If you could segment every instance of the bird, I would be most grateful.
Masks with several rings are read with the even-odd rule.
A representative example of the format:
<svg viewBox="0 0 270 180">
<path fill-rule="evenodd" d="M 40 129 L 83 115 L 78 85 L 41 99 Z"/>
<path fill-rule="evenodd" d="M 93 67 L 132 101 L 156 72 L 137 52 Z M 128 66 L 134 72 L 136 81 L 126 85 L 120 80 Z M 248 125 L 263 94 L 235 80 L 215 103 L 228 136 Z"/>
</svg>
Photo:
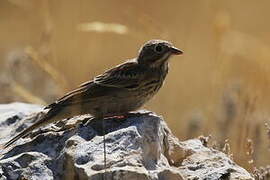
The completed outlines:
<svg viewBox="0 0 270 180">
<path fill-rule="evenodd" d="M 60 120 L 84 114 L 89 114 L 96 118 L 104 119 L 104 117 L 119 116 L 127 114 L 128 112 L 137 110 L 153 97 L 162 86 L 168 72 L 168 65 L 170 57 L 174 55 L 179 55 L 183 54 L 183 51 L 175 47 L 171 42 L 163 40 L 149 40 L 140 49 L 137 57 L 129 60 L 108 70 L 89 81 L 82 84 L 76 89 L 66 94 L 44 108 L 45 114 L 36 122 L 5 143 L 4 147 L 7 148 L 19 139 L 28 135 L 33 131 L 43 126 L 60 121 Z"/>
</svg>

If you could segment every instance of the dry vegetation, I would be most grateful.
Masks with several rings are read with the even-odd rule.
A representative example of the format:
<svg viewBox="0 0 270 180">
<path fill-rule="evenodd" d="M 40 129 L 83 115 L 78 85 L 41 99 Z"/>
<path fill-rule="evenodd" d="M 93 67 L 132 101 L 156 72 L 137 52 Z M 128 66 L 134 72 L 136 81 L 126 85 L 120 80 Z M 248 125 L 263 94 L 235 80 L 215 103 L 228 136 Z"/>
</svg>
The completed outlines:
<svg viewBox="0 0 270 180">
<path fill-rule="evenodd" d="M 270 171 L 268 166 L 270 162 L 270 130 L 269 126 L 270 110 L 270 97 L 268 93 L 270 89 L 270 23 L 268 22 L 270 1 L 266 0 L 257 1 L 247 0 L 224 0 L 216 1 L 212 0 L 184 1 L 132 1 L 96 1 L 80 0 L 76 1 L 28 0 L 19 1 L 15 0 L 0 1 L 0 71 L 1 104 L 13 101 L 21 101 L 44 104 L 48 103 L 68 90 L 100 73 L 105 69 L 122 62 L 126 58 L 131 58 L 135 56 L 140 45 L 149 39 L 158 38 L 170 40 L 178 47 L 185 51 L 185 56 L 172 59 L 170 74 L 164 87 L 156 98 L 148 104 L 147 108 L 163 115 L 176 135 L 181 139 L 196 137 L 202 134 L 207 135 L 211 134 L 213 146 L 222 150 L 255 175 L 257 179 L 265 179 L 269 178 Z"/>
</svg>

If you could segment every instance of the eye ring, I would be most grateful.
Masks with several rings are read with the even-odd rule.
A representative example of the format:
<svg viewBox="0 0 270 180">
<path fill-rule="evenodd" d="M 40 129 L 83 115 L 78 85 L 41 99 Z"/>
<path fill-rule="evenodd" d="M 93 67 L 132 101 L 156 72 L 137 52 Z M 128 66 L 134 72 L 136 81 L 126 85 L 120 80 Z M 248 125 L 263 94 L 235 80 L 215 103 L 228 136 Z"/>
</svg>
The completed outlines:
<svg viewBox="0 0 270 180">
<path fill-rule="evenodd" d="M 164 49 L 162 45 L 159 44 L 155 46 L 154 50 L 159 53 L 163 52 Z"/>
</svg>

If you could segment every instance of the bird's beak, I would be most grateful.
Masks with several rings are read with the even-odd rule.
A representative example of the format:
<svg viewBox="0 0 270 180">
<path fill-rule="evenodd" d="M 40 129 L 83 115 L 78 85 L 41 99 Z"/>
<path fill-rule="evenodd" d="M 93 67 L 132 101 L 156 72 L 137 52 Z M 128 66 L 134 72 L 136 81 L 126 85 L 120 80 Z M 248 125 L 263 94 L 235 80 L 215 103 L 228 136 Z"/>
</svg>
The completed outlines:
<svg viewBox="0 0 270 180">
<path fill-rule="evenodd" d="M 183 53 L 183 51 L 173 46 L 171 47 L 170 48 L 170 52 L 175 55 L 182 55 Z"/>
</svg>

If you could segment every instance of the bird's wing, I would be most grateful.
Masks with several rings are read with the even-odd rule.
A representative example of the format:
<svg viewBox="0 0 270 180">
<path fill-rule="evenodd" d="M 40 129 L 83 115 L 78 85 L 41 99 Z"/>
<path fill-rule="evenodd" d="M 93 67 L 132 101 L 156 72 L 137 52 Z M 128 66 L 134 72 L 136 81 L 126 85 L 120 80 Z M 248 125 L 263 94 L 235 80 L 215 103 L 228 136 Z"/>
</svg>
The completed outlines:
<svg viewBox="0 0 270 180">
<path fill-rule="evenodd" d="M 142 70 L 142 67 L 138 66 L 137 62 L 128 62 L 121 64 L 116 67 L 105 72 L 105 73 L 98 76 L 94 78 L 94 83 L 104 86 L 109 87 L 121 88 L 130 89 L 134 89 L 138 87 L 139 87 L 140 83 L 144 76 L 144 74 Z"/>
<path fill-rule="evenodd" d="M 69 92 L 60 98 L 58 99 L 53 103 L 45 107 L 45 109 L 48 109 L 53 108 L 59 105 L 67 105 L 81 103 L 84 101 L 88 101 L 90 100 L 85 98 L 85 97 L 89 88 L 93 83 L 92 81 L 87 82 L 89 83 L 88 86 L 81 86 L 74 90 Z"/>
<path fill-rule="evenodd" d="M 81 103 L 86 103 L 95 99 L 102 96 L 108 96 L 111 91 L 115 91 L 118 88 L 123 88 L 128 90 L 136 88 L 140 85 L 139 81 L 143 78 L 143 74 L 138 67 L 136 62 L 127 62 L 105 72 L 105 73 L 98 76 L 92 81 L 89 81 L 82 84 L 76 89 L 68 93 L 51 104 L 44 108 L 49 109 L 55 107 L 59 105 L 63 106 Z"/>
</svg>

